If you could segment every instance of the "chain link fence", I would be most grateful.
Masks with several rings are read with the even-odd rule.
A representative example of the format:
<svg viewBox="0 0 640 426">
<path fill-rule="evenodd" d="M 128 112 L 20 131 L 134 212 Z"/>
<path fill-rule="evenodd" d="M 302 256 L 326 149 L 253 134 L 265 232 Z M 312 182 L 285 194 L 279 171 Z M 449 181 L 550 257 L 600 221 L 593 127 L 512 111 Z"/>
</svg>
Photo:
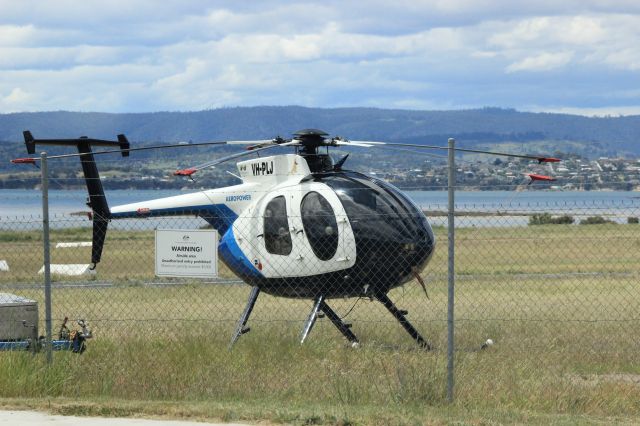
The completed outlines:
<svg viewBox="0 0 640 426">
<path fill-rule="evenodd" d="M 85 319 L 94 336 L 86 341 L 87 350 L 80 358 L 66 350 L 54 353 L 54 365 L 83 369 L 82 381 L 65 381 L 45 390 L 50 394 L 184 399 L 225 398 L 308 400 L 349 403 L 437 402 L 446 400 L 447 344 L 447 211 L 442 205 L 421 205 L 433 231 L 400 200 L 388 205 L 363 190 L 335 200 L 321 193 L 292 201 L 276 198 L 230 227 L 238 247 L 226 247 L 215 278 L 166 277 L 156 275 L 156 230 L 203 230 L 211 225 L 195 215 L 112 220 L 101 259 L 95 270 L 88 269 L 92 236 L 91 221 L 83 215 L 55 214 L 50 219 L 53 339 L 69 339 L 61 325 L 83 332 L 76 319 Z M 515 392 L 534 400 L 550 393 L 587 390 L 598 372 L 617 382 L 635 381 L 635 375 L 624 375 L 638 363 L 640 314 L 640 202 L 603 202 L 521 203 L 510 201 L 505 204 L 456 204 L 455 372 L 457 400 L 498 397 Z M 20 358 L 35 334 L 44 335 L 44 309 L 42 217 L 37 215 L 0 218 L 0 287 L 2 348 L 16 350 L 12 355 Z M 25 391 L 18 386 L 5 389 L 5 396 L 21 395 Z M 189 260 L 192 253 L 185 251 L 178 259 Z M 275 278 L 261 281 L 254 273 Z M 262 287 L 259 295 L 252 291 L 252 285 Z M 393 239 L 375 240 L 382 233 Z M 408 323 L 421 338 L 406 328 Z"/>
</svg>

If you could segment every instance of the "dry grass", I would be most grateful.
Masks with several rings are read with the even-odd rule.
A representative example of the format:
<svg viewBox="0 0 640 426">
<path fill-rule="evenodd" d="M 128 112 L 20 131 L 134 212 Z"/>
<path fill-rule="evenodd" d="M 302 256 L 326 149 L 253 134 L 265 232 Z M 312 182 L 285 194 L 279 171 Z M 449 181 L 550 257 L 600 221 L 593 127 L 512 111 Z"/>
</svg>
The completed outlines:
<svg viewBox="0 0 640 426">
<path fill-rule="evenodd" d="M 0 355 L 0 393 L 6 406 L 22 399 L 37 406 L 42 398 L 53 398 L 59 412 L 116 415 L 133 413 L 232 420 L 265 420 L 288 423 L 444 424 L 453 421 L 475 424 L 494 423 L 576 423 L 636 421 L 640 418 L 640 344 L 636 336 L 640 319 L 640 228 L 632 225 L 601 225 L 593 226 L 548 226 L 501 229 L 464 229 L 457 232 L 456 337 L 456 403 L 446 406 L 446 240 L 446 235 L 439 229 L 440 246 L 426 276 L 430 299 L 426 299 L 415 282 L 393 291 L 390 296 L 437 348 L 431 352 L 420 352 L 380 304 L 362 299 L 347 317 L 364 345 L 353 351 L 326 319 L 320 320 L 307 342 L 301 347 L 296 340 L 312 302 L 292 301 L 261 295 L 250 322 L 253 331 L 242 337 L 232 352 L 227 350 L 228 340 L 249 292 L 248 286 L 162 280 L 177 285 L 150 287 L 143 284 L 153 279 L 152 232 L 112 232 L 95 282 L 113 282 L 111 287 L 71 287 L 54 289 L 54 318 L 85 317 L 93 324 L 96 336 L 83 356 L 56 352 L 53 368 L 47 368 L 42 357 L 19 352 Z M 0 258 L 9 258 L 16 268 L 0 277 L 4 289 L 14 282 L 33 283 L 33 260 L 40 250 L 36 235 L 9 238 L 6 234 L 0 238 Z M 55 263 L 79 263 L 90 253 L 85 248 L 54 252 Z M 330 302 L 341 316 L 347 313 L 354 304 L 354 299 Z M 80 231 L 62 231 L 52 241 L 89 238 Z M 42 291 L 25 284 L 17 291 L 42 302 Z M 485 351 L 478 348 L 489 337 L 497 343 Z"/>
</svg>

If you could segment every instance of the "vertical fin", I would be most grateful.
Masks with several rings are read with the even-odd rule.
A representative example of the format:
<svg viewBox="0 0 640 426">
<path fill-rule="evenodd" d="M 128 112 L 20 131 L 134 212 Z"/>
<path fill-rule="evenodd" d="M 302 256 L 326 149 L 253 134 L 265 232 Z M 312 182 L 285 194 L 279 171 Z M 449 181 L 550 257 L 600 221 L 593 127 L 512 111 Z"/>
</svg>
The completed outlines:
<svg viewBox="0 0 640 426">
<path fill-rule="evenodd" d="M 30 131 L 26 129 L 23 133 L 28 154 L 35 154 L 35 141 Z"/>
<path fill-rule="evenodd" d="M 118 134 L 117 136 L 122 157 L 128 157 L 129 155 L 130 144 L 128 140 L 124 134 Z"/>
<path fill-rule="evenodd" d="M 28 154 L 35 154 L 36 144 L 47 145 L 76 146 L 80 156 L 80 160 L 89 196 L 88 206 L 92 209 L 93 231 L 92 253 L 91 257 L 92 269 L 100 262 L 109 222 L 111 215 L 92 150 L 91 145 L 104 146 L 118 146 L 123 157 L 129 156 L 130 143 L 124 134 L 119 134 L 116 141 L 111 141 L 82 137 L 75 139 L 35 139 L 29 130 L 25 130 L 23 134 Z"/>
</svg>

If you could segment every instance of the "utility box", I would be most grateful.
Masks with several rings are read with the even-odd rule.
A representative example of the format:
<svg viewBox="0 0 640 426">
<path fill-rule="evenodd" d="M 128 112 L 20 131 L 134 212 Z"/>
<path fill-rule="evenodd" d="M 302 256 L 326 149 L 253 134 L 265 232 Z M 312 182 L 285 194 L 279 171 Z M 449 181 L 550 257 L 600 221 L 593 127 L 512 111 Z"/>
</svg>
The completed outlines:
<svg viewBox="0 0 640 426">
<path fill-rule="evenodd" d="M 33 336 L 37 336 L 38 318 L 38 306 L 36 301 L 12 294 L 8 293 L 0 293 L 0 341 L 11 341 L 31 339 Z"/>
</svg>

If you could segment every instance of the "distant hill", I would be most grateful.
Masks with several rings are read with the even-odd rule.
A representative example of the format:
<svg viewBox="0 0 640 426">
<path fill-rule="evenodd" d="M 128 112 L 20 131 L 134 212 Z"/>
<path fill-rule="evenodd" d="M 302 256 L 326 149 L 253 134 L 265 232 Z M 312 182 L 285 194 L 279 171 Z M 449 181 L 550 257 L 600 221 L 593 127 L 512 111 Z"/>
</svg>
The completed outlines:
<svg viewBox="0 0 640 426">
<path fill-rule="evenodd" d="M 461 146 L 473 146 L 517 143 L 520 150 L 534 150 L 543 146 L 566 152 L 576 152 L 583 155 L 627 155 L 640 156 L 640 116 L 594 118 L 563 114 L 519 112 L 511 109 L 489 108 L 453 111 L 419 111 L 364 108 L 310 108 L 295 106 L 265 106 L 229 108 L 192 112 L 125 113 L 121 114 L 66 112 L 47 112 L 0 114 L 0 147 L 0 156 L 3 160 L 9 152 L 15 157 L 15 142 L 22 141 L 22 131 L 29 128 L 36 137 L 42 138 L 87 136 L 113 139 L 117 133 L 123 133 L 137 145 L 154 142 L 194 141 L 257 138 L 269 138 L 278 135 L 287 137 L 294 131 L 304 128 L 320 128 L 333 135 L 342 135 L 352 139 L 366 139 L 446 144 L 447 137 L 455 137 Z"/>
</svg>

